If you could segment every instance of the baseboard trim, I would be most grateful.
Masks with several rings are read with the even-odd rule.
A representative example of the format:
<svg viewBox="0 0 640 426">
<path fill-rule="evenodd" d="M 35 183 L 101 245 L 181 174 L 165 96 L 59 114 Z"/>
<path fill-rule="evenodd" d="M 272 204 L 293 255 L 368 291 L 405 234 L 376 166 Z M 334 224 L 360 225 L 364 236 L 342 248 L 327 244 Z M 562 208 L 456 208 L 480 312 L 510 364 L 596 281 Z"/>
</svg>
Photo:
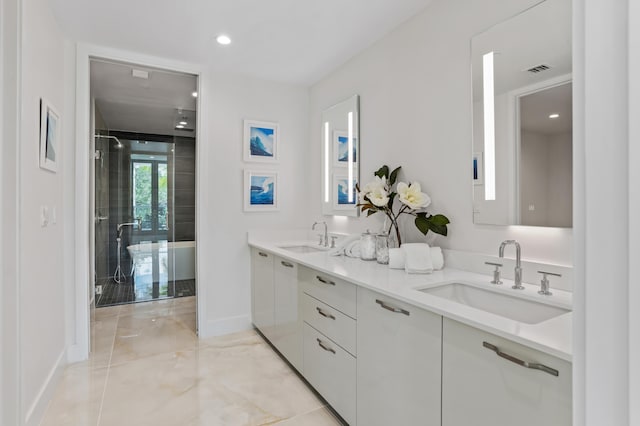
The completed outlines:
<svg viewBox="0 0 640 426">
<path fill-rule="evenodd" d="M 30 405 L 25 415 L 25 426 L 37 426 L 40 422 L 52 397 L 56 387 L 60 380 L 64 365 L 62 364 L 65 354 L 64 349 L 59 355 L 48 375 L 41 387 L 33 402 Z"/>
<path fill-rule="evenodd" d="M 67 363 L 70 364 L 79 362 L 87 360 L 89 355 L 86 349 L 77 344 L 69 346 L 66 352 Z"/>
<path fill-rule="evenodd" d="M 224 335 L 236 332 L 249 330 L 253 328 L 251 321 L 250 315 L 242 315 L 240 316 L 230 317 L 207 321 L 205 327 L 199 326 L 198 334 L 200 338 L 205 338 Z"/>
</svg>

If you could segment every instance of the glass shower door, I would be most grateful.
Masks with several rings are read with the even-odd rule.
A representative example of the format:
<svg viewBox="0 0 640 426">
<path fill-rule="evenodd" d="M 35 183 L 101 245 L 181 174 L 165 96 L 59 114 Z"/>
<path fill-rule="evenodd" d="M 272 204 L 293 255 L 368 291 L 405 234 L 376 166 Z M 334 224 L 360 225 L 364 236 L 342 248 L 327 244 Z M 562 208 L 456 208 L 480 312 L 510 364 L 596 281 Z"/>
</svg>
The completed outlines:
<svg viewBox="0 0 640 426">
<path fill-rule="evenodd" d="M 175 255 L 173 248 L 175 233 L 172 221 L 174 208 L 174 143 L 128 139 L 123 136 L 108 140 L 103 149 L 106 153 L 101 172 L 96 168 L 96 218 L 99 211 L 108 210 L 108 232 L 98 232 L 98 223 L 96 223 L 96 307 L 175 297 L 174 267 Z M 99 207 L 98 192 L 99 188 L 102 194 Z"/>
</svg>

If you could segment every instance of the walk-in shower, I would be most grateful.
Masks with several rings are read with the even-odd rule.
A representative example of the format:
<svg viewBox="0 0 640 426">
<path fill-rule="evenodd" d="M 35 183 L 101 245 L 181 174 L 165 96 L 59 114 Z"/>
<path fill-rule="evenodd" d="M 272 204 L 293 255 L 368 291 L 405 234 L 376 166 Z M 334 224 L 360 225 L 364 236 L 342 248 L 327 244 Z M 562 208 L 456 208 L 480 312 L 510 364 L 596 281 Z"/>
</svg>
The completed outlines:
<svg viewBox="0 0 640 426">
<path fill-rule="evenodd" d="M 191 94 L 198 89 L 196 76 L 150 69 L 147 79 L 140 79 L 131 74 L 131 65 L 96 60 L 91 62 L 91 86 L 93 102 L 94 186 L 93 196 L 95 224 L 94 233 L 94 269 L 95 301 L 96 307 L 166 298 L 195 295 L 195 108 L 195 99 Z"/>
</svg>

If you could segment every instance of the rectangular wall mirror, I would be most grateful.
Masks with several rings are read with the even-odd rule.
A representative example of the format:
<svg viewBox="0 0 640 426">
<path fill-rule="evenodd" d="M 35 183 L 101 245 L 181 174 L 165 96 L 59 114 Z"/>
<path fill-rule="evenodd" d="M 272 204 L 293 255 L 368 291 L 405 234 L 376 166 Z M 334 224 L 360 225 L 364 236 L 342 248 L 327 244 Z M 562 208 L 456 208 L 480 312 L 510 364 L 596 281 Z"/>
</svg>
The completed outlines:
<svg viewBox="0 0 640 426">
<path fill-rule="evenodd" d="M 323 111 L 322 115 L 321 148 L 322 192 L 321 190 L 323 215 L 358 216 L 358 210 L 356 206 L 358 197 L 355 186 L 359 179 L 359 166 L 361 145 L 359 139 L 359 98 L 357 94 Z"/>
<path fill-rule="evenodd" d="M 540 226 L 549 227 L 572 227 L 572 111 L 571 0 L 545 0 L 517 15 L 473 37 L 471 44 L 473 91 L 473 140 L 471 165 L 473 172 L 473 216 L 475 224 Z"/>
</svg>

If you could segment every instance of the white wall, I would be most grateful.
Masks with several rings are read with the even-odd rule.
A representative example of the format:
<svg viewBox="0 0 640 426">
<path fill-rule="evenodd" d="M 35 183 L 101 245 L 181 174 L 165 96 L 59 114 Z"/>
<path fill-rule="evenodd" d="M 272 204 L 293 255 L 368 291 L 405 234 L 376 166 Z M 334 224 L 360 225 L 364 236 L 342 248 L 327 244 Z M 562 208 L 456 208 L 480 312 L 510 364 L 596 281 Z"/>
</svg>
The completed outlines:
<svg viewBox="0 0 640 426">
<path fill-rule="evenodd" d="M 572 189 L 573 185 L 572 172 L 572 137 L 571 133 L 562 133 L 550 136 L 549 143 L 549 148 L 548 165 L 549 173 L 547 193 L 548 193 L 548 204 L 547 209 L 549 222 L 557 226 L 571 226 L 573 213 L 572 202 Z"/>
<path fill-rule="evenodd" d="M 308 201 L 309 183 L 307 179 L 308 140 L 308 92 L 307 88 L 208 72 L 203 78 L 202 107 L 200 118 L 204 125 L 203 136 L 198 142 L 198 188 L 200 205 L 198 209 L 198 263 L 199 277 L 206 277 L 198 286 L 205 289 L 199 295 L 206 298 L 207 313 L 204 324 L 199 324 L 201 335 L 205 336 L 224 333 L 250 327 L 250 261 L 246 230 L 253 228 L 274 229 L 287 229 L 298 227 L 310 227 Z M 278 122 L 280 127 L 279 164 L 270 166 L 257 163 L 244 163 L 242 153 L 243 119 L 252 119 Z M 243 213 L 243 169 L 269 169 L 279 171 L 279 212 Z"/>
<path fill-rule="evenodd" d="M 0 168 L 0 204 L 0 244 L 1 250 L 0 261 L 1 267 L 0 304 L 1 342 L 1 380 L 0 403 L 2 407 L 0 415 L 0 425 L 18 425 L 20 414 L 20 378 L 19 373 L 20 361 L 17 349 L 20 337 L 18 326 L 19 302 L 18 304 L 19 279 L 17 248 L 19 243 L 16 222 L 18 218 L 18 168 L 17 163 L 20 131 L 19 127 L 20 57 L 20 2 L 16 0 L 0 0 L 0 50 L 2 59 L 0 63 L 2 112 L 1 121 Z"/>
<path fill-rule="evenodd" d="M 549 140 L 548 136 L 533 132 L 523 131 L 521 135 L 520 148 L 520 199 L 521 223 L 534 226 L 542 226 L 548 222 L 548 216 L 549 158 Z M 529 210 L 530 205 L 534 205 L 534 210 Z"/>
<path fill-rule="evenodd" d="M 64 153 L 73 146 L 69 139 L 63 137 L 57 149 L 58 173 L 52 173 L 39 168 L 38 164 L 39 148 L 39 104 L 41 96 L 45 98 L 59 111 L 63 132 L 66 126 L 73 126 L 73 111 L 65 110 L 65 41 L 51 13 L 47 0 L 23 1 L 22 32 L 21 132 L 19 158 L 19 228 L 20 308 L 19 323 L 21 338 L 19 350 L 21 361 L 21 392 L 23 421 L 27 424 L 37 424 L 47 402 L 66 348 L 65 319 L 64 263 L 63 250 L 65 238 L 64 225 L 66 211 L 63 200 L 63 180 L 65 168 L 73 166 L 65 163 Z M 50 221 L 48 227 L 40 227 L 40 206 L 49 206 Z M 57 223 L 53 223 L 54 209 L 57 217 Z"/>
<path fill-rule="evenodd" d="M 361 95 L 361 136 L 362 150 L 361 179 L 364 183 L 381 164 L 402 165 L 407 178 L 420 181 L 424 190 L 432 197 L 433 202 L 430 211 L 446 214 L 452 222 L 448 238 L 437 238 L 436 243 L 449 248 L 495 254 L 501 241 L 511 238 L 521 241 L 524 258 L 566 265 L 572 264 L 572 231 L 565 229 L 474 225 L 472 220 L 471 156 L 472 146 L 470 40 L 473 35 L 538 2 L 534 0 L 449 1 L 436 0 L 421 14 L 416 16 L 311 88 L 310 99 L 310 116 L 311 152 L 308 163 L 313 188 L 320 188 L 320 114 L 323 109 L 353 94 Z M 367 228 L 378 229 L 380 220 L 374 217 L 366 219 L 331 219 L 332 230 L 354 232 Z M 320 198 L 317 193 L 310 196 L 312 219 L 321 214 Z M 420 235 L 411 224 L 404 229 L 411 239 L 420 239 Z"/>
</svg>

